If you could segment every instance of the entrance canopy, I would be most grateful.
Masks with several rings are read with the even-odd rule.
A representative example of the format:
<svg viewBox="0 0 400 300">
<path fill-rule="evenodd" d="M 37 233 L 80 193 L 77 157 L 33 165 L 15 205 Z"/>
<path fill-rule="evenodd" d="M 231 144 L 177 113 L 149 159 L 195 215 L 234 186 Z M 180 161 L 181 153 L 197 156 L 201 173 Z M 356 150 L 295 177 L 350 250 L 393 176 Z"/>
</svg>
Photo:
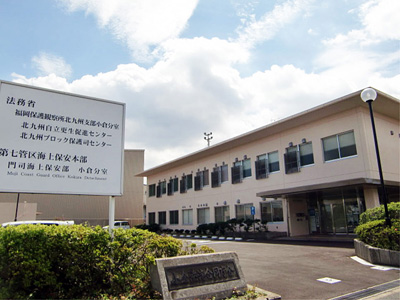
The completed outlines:
<svg viewBox="0 0 400 300">
<path fill-rule="evenodd" d="M 255 195 L 258 197 L 267 198 L 277 198 L 282 197 L 288 195 L 316 191 L 325 189 L 343 187 L 348 186 L 352 186 L 366 184 L 378 185 L 380 184 L 379 180 L 375 180 L 367 178 L 360 178 L 358 179 L 339 181 L 329 183 L 317 184 L 313 185 L 299 186 L 291 188 L 278 189 L 259 192 Z"/>
</svg>

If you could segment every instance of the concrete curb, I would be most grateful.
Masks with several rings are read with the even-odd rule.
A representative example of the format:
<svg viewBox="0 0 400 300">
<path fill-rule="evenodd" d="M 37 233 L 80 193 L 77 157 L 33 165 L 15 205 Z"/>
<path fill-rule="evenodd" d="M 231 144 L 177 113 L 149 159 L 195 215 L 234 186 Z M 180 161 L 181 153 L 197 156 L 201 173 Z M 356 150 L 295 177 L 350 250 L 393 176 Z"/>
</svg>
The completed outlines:
<svg viewBox="0 0 400 300">
<path fill-rule="evenodd" d="M 354 239 L 354 245 L 355 251 L 357 256 L 373 264 L 382 265 L 387 265 L 391 266 L 400 267 L 400 251 L 389 250 L 373 247 L 368 245 L 357 239 Z"/>
<path fill-rule="evenodd" d="M 263 294 L 263 296 L 258 297 L 255 299 L 253 300 L 280 300 L 281 298 L 281 296 L 277 294 L 267 291 L 251 285 L 247 284 L 248 291 L 249 290 L 254 290 L 259 293 Z M 239 300 L 241 299 L 239 298 L 238 298 Z"/>
</svg>

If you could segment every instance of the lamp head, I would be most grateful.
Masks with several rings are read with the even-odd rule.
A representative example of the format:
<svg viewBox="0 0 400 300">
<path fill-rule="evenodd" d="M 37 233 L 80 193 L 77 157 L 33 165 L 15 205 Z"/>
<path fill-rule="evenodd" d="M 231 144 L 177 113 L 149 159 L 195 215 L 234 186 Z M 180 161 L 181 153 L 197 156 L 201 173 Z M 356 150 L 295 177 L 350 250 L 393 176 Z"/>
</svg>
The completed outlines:
<svg viewBox="0 0 400 300">
<path fill-rule="evenodd" d="M 365 88 L 361 93 L 361 99 L 365 102 L 374 101 L 377 97 L 377 93 L 374 89 L 370 88 Z"/>
</svg>

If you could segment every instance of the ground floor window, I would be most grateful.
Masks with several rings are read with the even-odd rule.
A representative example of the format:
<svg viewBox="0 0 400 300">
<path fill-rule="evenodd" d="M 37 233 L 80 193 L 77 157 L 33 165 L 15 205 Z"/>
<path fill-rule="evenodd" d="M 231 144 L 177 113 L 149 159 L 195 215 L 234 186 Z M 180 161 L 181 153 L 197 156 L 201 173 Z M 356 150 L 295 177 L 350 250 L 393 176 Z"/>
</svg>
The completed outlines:
<svg viewBox="0 0 400 300">
<path fill-rule="evenodd" d="M 251 207 L 254 205 L 251 203 L 249 204 L 236 205 L 236 219 L 244 219 L 242 220 L 250 219 L 254 219 L 254 215 L 251 214 Z"/>
<path fill-rule="evenodd" d="M 222 206 L 220 207 L 215 207 L 215 222 L 225 222 L 229 220 L 230 218 L 229 206 Z"/>
<path fill-rule="evenodd" d="M 201 208 L 197 209 L 197 218 L 198 224 L 206 224 L 210 223 L 210 209 L 208 208 Z"/>
<path fill-rule="evenodd" d="M 170 221 L 170 225 L 175 225 L 179 224 L 179 212 L 178 210 L 174 210 L 169 212 Z"/>
<path fill-rule="evenodd" d="M 149 225 L 154 224 L 156 223 L 155 218 L 155 212 L 150 212 L 148 215 L 148 223 Z"/>
<path fill-rule="evenodd" d="M 182 210 L 183 220 L 182 220 L 183 225 L 192 225 L 193 223 L 193 210 L 191 209 L 185 209 L 187 210 Z"/>
<path fill-rule="evenodd" d="M 260 203 L 261 207 L 261 221 L 266 222 L 283 222 L 283 212 L 282 201 L 280 200 L 275 200 L 277 201 L 265 202 Z"/>
<path fill-rule="evenodd" d="M 164 211 L 162 212 L 158 212 L 158 223 L 161 225 L 165 225 L 166 223 L 166 212 Z"/>
</svg>

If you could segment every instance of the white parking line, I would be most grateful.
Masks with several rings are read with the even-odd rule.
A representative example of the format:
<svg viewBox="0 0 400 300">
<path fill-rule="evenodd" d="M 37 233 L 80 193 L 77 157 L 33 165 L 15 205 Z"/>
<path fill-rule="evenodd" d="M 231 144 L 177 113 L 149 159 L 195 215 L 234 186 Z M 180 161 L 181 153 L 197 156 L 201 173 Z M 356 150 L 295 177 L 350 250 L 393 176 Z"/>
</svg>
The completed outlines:
<svg viewBox="0 0 400 300">
<path fill-rule="evenodd" d="M 189 243 L 194 243 L 199 245 L 212 244 L 216 244 L 229 243 L 229 241 L 223 241 L 215 240 L 217 241 L 211 240 L 184 240 L 187 241 Z"/>
<path fill-rule="evenodd" d="M 394 270 L 400 270 L 400 268 L 396 267 L 389 266 L 375 265 L 369 262 L 368 262 L 357 256 L 352 256 L 351 258 L 357 262 L 364 265 L 371 267 L 371 269 L 383 271 Z"/>
</svg>

